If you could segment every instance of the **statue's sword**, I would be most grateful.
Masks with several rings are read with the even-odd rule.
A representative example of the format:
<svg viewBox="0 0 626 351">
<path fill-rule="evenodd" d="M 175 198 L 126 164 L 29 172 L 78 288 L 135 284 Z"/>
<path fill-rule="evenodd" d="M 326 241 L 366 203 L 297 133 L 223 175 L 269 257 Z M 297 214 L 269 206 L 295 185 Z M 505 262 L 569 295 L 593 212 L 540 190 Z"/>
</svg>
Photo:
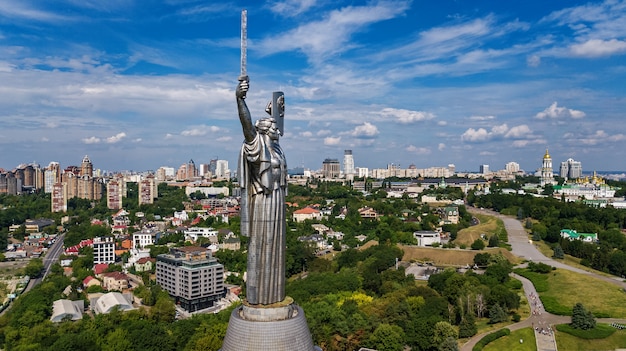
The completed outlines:
<svg viewBox="0 0 626 351">
<path fill-rule="evenodd" d="M 245 79 L 247 76 L 247 10 L 243 9 L 241 13 L 241 64 L 240 79 Z"/>
</svg>

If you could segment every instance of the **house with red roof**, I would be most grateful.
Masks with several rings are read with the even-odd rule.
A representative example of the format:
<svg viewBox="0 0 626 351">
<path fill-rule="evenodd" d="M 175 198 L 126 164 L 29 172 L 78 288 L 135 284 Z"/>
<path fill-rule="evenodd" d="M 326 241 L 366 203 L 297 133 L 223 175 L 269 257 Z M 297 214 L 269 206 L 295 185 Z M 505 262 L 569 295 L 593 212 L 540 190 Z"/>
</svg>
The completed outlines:
<svg viewBox="0 0 626 351">
<path fill-rule="evenodd" d="M 318 210 L 311 207 L 305 207 L 305 208 L 298 210 L 294 211 L 292 217 L 295 222 L 302 222 L 306 220 L 318 220 L 322 219 L 321 211 Z"/>
</svg>

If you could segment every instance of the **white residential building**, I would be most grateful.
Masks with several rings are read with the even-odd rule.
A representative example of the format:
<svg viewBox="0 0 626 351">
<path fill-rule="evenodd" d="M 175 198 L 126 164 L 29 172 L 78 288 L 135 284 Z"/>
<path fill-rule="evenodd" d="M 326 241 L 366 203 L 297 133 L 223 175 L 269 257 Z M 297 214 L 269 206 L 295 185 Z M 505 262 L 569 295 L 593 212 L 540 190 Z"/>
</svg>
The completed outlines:
<svg viewBox="0 0 626 351">
<path fill-rule="evenodd" d="M 201 237 L 207 238 L 213 243 L 218 243 L 218 231 L 213 228 L 209 227 L 191 227 L 184 231 L 185 241 L 191 241 L 195 242 Z"/>
<path fill-rule="evenodd" d="M 98 237 L 94 238 L 92 246 L 93 248 L 94 264 L 99 264 L 104 263 L 109 264 L 115 262 L 115 243 L 113 237 Z"/>
<path fill-rule="evenodd" d="M 436 244 L 440 244 L 441 242 L 441 238 L 439 233 L 438 232 L 430 231 L 417 231 L 413 233 L 414 237 L 417 239 L 418 245 L 419 246 L 431 246 L 436 243 Z"/>
</svg>

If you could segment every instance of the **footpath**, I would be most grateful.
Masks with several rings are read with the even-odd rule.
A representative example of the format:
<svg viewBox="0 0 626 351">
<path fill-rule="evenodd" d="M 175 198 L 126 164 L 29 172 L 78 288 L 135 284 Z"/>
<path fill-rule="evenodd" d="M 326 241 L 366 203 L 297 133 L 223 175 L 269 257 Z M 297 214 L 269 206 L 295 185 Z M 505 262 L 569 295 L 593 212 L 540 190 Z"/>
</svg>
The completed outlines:
<svg viewBox="0 0 626 351">
<path fill-rule="evenodd" d="M 571 317 L 556 315 L 546 312 L 533 284 L 527 279 L 516 274 L 511 274 L 512 277 L 522 282 L 524 293 L 531 309 L 531 316 L 523 321 L 503 327 L 513 331 L 529 327 L 533 328 L 535 335 L 537 351 L 557 351 L 557 347 L 553 325 L 571 323 Z M 626 284 L 621 280 L 600 275 L 563 264 L 545 256 L 529 241 L 528 235 L 519 221 L 513 218 L 507 217 L 491 211 L 468 208 L 469 211 L 495 216 L 503 220 L 508 236 L 508 240 L 512 247 L 512 253 L 519 257 L 537 262 L 542 262 L 555 267 L 593 276 L 612 283 L 626 289 Z M 471 351 L 478 341 L 486 335 L 495 331 L 494 330 L 474 336 L 461 346 L 461 351 Z M 616 323 L 625 324 L 626 320 L 609 318 L 597 320 L 602 323 Z"/>
</svg>

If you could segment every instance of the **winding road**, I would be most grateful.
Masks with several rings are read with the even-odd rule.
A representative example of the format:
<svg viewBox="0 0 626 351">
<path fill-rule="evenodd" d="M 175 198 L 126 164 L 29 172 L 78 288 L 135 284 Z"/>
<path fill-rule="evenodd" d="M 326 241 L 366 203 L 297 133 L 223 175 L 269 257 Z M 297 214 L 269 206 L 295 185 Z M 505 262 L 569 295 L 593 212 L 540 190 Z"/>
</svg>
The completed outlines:
<svg viewBox="0 0 626 351">
<path fill-rule="evenodd" d="M 505 216 L 490 210 L 468 207 L 468 212 L 494 216 L 503 221 L 508 234 L 508 242 L 512 248 L 511 252 L 518 257 L 537 262 L 541 262 L 559 268 L 591 276 L 612 283 L 626 290 L 626 283 L 618 277 L 609 277 L 570 266 L 545 256 L 533 245 L 519 220 Z M 556 351 L 557 347 L 553 332 L 549 331 L 552 325 L 569 323 L 572 317 L 555 315 L 545 311 L 533 284 L 527 279 L 515 274 L 511 275 L 522 282 L 525 295 L 532 309 L 534 306 L 535 313 L 525 320 L 505 327 L 512 331 L 528 327 L 534 327 L 537 347 L 537 351 Z M 494 331 L 491 331 L 474 336 L 461 347 L 461 351 L 471 351 L 474 345 L 483 337 Z M 604 323 L 626 323 L 620 319 L 597 319 Z"/>
</svg>

